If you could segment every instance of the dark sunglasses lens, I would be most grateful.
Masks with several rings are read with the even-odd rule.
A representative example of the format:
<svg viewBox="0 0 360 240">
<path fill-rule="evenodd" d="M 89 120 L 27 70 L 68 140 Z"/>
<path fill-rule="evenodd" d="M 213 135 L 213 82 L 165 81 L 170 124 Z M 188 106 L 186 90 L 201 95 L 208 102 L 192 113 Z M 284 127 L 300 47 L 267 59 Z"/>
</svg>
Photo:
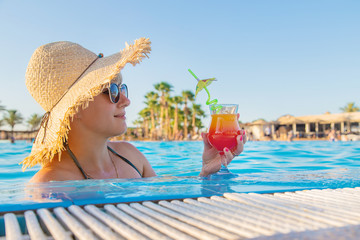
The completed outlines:
<svg viewBox="0 0 360 240">
<path fill-rule="evenodd" d="M 123 94 L 127 99 L 128 97 L 128 90 L 127 85 L 123 84 L 122 84 L 120 88 L 121 94 Z"/>
<path fill-rule="evenodd" d="M 111 100 L 113 103 L 117 103 L 119 100 L 120 96 L 118 86 L 115 84 L 113 83 L 111 84 L 109 89 L 110 89 L 109 95 L 111 99 Z"/>
</svg>

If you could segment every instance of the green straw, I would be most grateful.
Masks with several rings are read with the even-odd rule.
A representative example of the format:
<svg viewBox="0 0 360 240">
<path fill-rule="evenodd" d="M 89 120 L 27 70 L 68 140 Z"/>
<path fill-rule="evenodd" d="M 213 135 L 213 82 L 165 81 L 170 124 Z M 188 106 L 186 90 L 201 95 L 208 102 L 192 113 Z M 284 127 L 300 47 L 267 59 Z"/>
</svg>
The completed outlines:
<svg viewBox="0 0 360 240">
<path fill-rule="evenodd" d="M 207 93 L 208 97 L 208 98 L 206 102 L 207 105 L 211 105 L 219 103 L 217 99 L 210 100 L 210 94 L 207 88 L 205 86 L 204 88 Z M 212 105 L 211 110 L 216 110 L 216 113 L 218 113 L 222 107 L 223 106 L 213 106 Z M 198 81 L 200 81 L 200 80 L 189 68 L 188 70 L 193 77 Z"/>
<path fill-rule="evenodd" d="M 188 70 L 197 81 L 201 81 L 200 80 L 189 68 Z"/>
</svg>

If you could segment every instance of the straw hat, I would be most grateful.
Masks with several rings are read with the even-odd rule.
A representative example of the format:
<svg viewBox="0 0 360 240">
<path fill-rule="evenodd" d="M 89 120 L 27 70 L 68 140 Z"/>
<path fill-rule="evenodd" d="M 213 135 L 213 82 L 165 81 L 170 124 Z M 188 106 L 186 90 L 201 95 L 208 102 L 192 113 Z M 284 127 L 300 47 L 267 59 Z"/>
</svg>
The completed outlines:
<svg viewBox="0 0 360 240">
<path fill-rule="evenodd" d="M 121 70 L 128 63 L 135 65 L 141 61 L 151 51 L 150 40 L 146 38 L 139 38 L 131 45 L 126 44 L 126 47 L 120 52 L 104 58 L 101 53 L 98 55 L 90 51 L 75 43 L 69 42 L 56 42 L 44 45 L 36 49 L 31 58 L 26 71 L 26 85 L 30 93 L 46 112 L 44 116 L 30 155 L 21 162 L 24 170 L 28 167 L 32 167 L 37 164 L 43 165 L 47 163 L 57 154 L 59 154 L 59 161 L 70 129 L 70 123 L 72 118 L 77 112 L 80 107 L 86 108 L 96 95 L 100 94 L 104 88 L 108 87 L 111 81 L 119 76 Z"/>
</svg>

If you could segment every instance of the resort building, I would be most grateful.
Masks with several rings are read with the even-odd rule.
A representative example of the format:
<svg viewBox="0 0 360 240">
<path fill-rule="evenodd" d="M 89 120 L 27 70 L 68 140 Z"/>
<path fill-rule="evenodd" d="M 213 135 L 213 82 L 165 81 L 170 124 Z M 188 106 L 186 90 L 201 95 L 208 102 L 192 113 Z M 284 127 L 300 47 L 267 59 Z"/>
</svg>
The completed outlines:
<svg viewBox="0 0 360 240">
<path fill-rule="evenodd" d="M 9 139 L 11 139 L 13 136 L 13 139 L 18 140 L 31 140 L 35 139 L 37 132 L 37 130 L 29 131 L 24 131 L 26 130 L 20 131 L 19 131 L 1 130 L 0 131 L 0 140 Z"/>
<path fill-rule="evenodd" d="M 341 136 L 351 134 L 360 135 L 360 112 L 350 112 L 348 113 L 341 113 L 333 114 L 327 113 L 320 115 L 312 115 L 296 117 L 291 115 L 285 115 L 280 117 L 275 121 L 268 122 L 264 120 L 257 120 L 251 123 L 242 124 L 242 127 L 246 129 L 254 140 L 287 140 L 290 135 L 298 139 L 325 139 L 331 130 L 335 130 L 336 133 L 340 140 Z"/>
</svg>

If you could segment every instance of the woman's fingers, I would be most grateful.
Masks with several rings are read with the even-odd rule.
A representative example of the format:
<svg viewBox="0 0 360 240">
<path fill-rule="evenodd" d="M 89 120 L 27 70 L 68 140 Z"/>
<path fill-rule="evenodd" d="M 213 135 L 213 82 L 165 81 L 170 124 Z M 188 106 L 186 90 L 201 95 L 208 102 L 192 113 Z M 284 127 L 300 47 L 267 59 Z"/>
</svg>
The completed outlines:
<svg viewBox="0 0 360 240">
<path fill-rule="evenodd" d="M 222 163 L 226 166 L 231 162 L 234 157 L 232 153 L 229 149 L 225 147 L 224 150 L 225 159 L 223 158 L 222 157 L 222 161 L 225 161 Z"/>
<path fill-rule="evenodd" d="M 241 133 L 242 137 L 243 136 L 242 140 L 244 144 L 246 143 L 247 139 L 246 135 L 246 131 L 244 130 L 242 130 Z M 239 120 L 240 116 L 239 112 L 237 115 L 237 119 Z"/>
<path fill-rule="evenodd" d="M 233 156 L 237 156 L 240 155 L 243 150 L 245 142 L 244 144 L 244 135 L 239 135 L 236 137 L 237 143 L 237 148 L 232 152 Z"/>
<path fill-rule="evenodd" d="M 205 149 L 208 149 L 212 147 L 209 142 L 207 136 L 208 138 L 208 133 L 203 133 L 205 132 L 201 133 L 201 134 L 204 144 Z"/>
<path fill-rule="evenodd" d="M 242 139 L 243 143 L 244 145 L 247 141 L 247 137 L 246 132 L 247 131 L 243 130 L 243 135 L 242 136 L 244 137 L 242 138 L 243 140 Z"/>
</svg>

